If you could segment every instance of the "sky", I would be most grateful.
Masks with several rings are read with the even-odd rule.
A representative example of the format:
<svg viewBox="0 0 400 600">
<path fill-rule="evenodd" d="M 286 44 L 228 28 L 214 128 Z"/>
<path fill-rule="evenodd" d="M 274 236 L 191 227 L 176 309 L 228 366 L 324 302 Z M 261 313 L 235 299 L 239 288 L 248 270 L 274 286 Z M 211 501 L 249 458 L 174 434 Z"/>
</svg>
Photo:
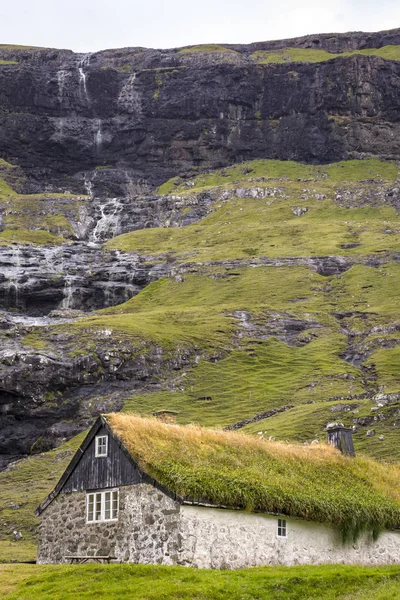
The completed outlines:
<svg viewBox="0 0 400 600">
<path fill-rule="evenodd" d="M 355 31 L 376 31 L 400 27 L 400 0 L 279 0 L 198 0 L 194 2 L 183 0 L 16 0 L 11 2 L 0 0 L 0 43 L 73 49 L 77 52 L 91 52 L 103 49 L 140 46 L 158 48 L 167 48 L 208 43 L 246 43 L 293 37 L 307 34 Z"/>
</svg>

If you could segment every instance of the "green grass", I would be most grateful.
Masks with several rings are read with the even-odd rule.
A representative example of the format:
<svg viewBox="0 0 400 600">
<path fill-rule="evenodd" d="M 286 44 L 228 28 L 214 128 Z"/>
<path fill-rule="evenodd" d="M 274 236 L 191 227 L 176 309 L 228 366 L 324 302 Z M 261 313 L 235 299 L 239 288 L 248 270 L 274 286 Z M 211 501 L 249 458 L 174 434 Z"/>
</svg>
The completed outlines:
<svg viewBox="0 0 400 600">
<path fill-rule="evenodd" d="M 6 245 L 17 242 L 25 244 L 42 245 L 58 245 L 64 243 L 66 240 L 60 236 L 54 235 L 44 230 L 14 229 L 4 229 L 0 234 L 0 245 Z"/>
<path fill-rule="evenodd" d="M 315 398 L 328 397 L 334 393 L 348 393 L 350 385 L 342 377 L 350 372 L 355 378 L 351 385 L 352 392 L 362 392 L 359 375 L 356 370 L 339 359 L 338 355 L 343 346 L 333 335 L 326 334 L 305 347 L 299 348 L 292 347 L 276 339 L 247 345 L 239 350 L 234 350 L 225 358 L 215 363 L 203 360 L 192 370 L 187 371 L 179 384 L 185 387 L 185 392 L 174 392 L 166 391 L 135 396 L 125 402 L 124 411 L 135 410 L 147 415 L 154 410 L 168 409 L 178 411 L 179 422 L 199 422 L 209 425 L 229 425 L 267 410 L 279 408 L 287 404 L 302 404 Z M 314 387 L 309 390 L 311 382 Z"/>
<path fill-rule="evenodd" d="M 36 540 L 38 521 L 34 514 L 35 509 L 55 485 L 84 437 L 80 435 L 55 450 L 29 457 L 15 463 L 6 470 L 0 473 L 0 562 L 7 562 L 15 560 L 33 560 L 33 546 Z M 13 530 L 21 531 L 23 539 L 17 542 L 13 542 Z"/>
<path fill-rule="evenodd" d="M 288 411 L 246 426 L 243 431 L 250 434 L 262 435 L 266 440 L 270 437 L 275 439 L 309 443 L 316 439 L 323 441 L 327 438 L 325 428 L 328 423 L 336 421 L 343 422 L 346 427 L 353 427 L 355 419 L 365 417 L 372 418 L 377 415 L 384 415 L 385 420 L 372 421 L 370 425 L 360 426 L 353 436 L 356 453 L 367 453 L 378 459 L 400 461 L 399 434 L 400 423 L 399 416 L 400 403 L 382 407 L 377 411 L 371 412 L 374 403 L 367 399 L 330 402 L 318 402 L 311 404 L 298 406 Z M 350 407 L 350 411 L 333 410 L 337 407 Z M 375 430 L 375 435 L 371 437 L 367 436 L 367 430 Z M 384 440 L 380 440 L 380 436 L 384 436 Z"/>
<path fill-rule="evenodd" d="M 259 568 L 235 571 L 219 571 L 199 570 L 188 568 L 135 565 L 108 565 L 60 566 L 9 565 L 0 567 L 0 599 L 5 600 L 72 600 L 99 597 L 105 600 L 119 600 L 130 598 L 137 600 L 169 600 L 176 597 L 182 600 L 310 600 L 395 600 L 399 599 L 399 567 L 354 567 L 340 566 Z"/>
<path fill-rule="evenodd" d="M 400 218 L 395 208 L 382 201 L 388 185 L 394 182 L 398 174 L 398 164 L 371 159 L 363 161 L 351 161 L 318 167 L 283 161 L 257 161 L 196 177 L 189 188 L 183 183 L 176 187 L 173 180 L 160 187 L 159 192 L 164 194 L 172 192 L 187 195 L 218 187 L 230 193 L 230 199 L 213 203 L 212 212 L 199 222 L 186 227 L 145 229 L 118 236 L 108 242 L 106 247 L 152 255 L 168 254 L 179 261 L 208 261 L 262 257 L 277 257 L 366 254 L 400 249 Z M 238 197 L 238 186 L 242 189 L 248 187 L 259 187 L 271 190 L 272 196 L 259 199 Z M 300 218 L 292 212 L 297 205 L 308 209 Z"/>
<path fill-rule="evenodd" d="M 0 168 L 13 169 L 15 168 L 15 166 L 1 158 L 0 159 Z"/>
<path fill-rule="evenodd" d="M 366 362 L 367 365 L 372 366 L 376 369 L 379 380 L 387 393 L 394 392 L 398 392 L 400 387 L 400 345 L 392 349 L 384 348 L 375 351 Z"/>
<path fill-rule="evenodd" d="M 13 563 L 23 563 L 36 561 L 37 549 L 37 545 L 35 541 L 27 541 L 22 539 L 17 541 L 4 540 L 0 540 L 0 564 Z M 0 592 L 0 599 L 1 597 L 1 590 Z"/>
<path fill-rule="evenodd" d="M 32 194 L 28 195 L 16 193 L 13 189 L 4 179 L 0 178 L 0 206 L 4 215 L 4 230 L 0 232 L 0 244 L 3 245 L 15 242 L 42 245 L 60 244 L 75 237 L 75 233 L 72 221 L 79 221 L 79 209 L 83 201 L 82 197 L 70 194 Z M 1 160 L 0 165 L 8 172 L 15 167 Z"/>
<path fill-rule="evenodd" d="M 12 51 L 39 50 L 45 50 L 49 48 L 32 46 L 18 45 L 14 45 L 0 44 L 0 51 Z"/>
<path fill-rule="evenodd" d="M 107 416 L 107 421 L 143 470 L 168 489 L 186 499 L 201 499 L 216 505 L 253 511 L 287 515 L 337 526 L 341 530 L 343 541 L 356 540 L 362 531 L 371 531 L 376 535 L 383 529 L 400 528 L 400 492 L 398 488 L 400 465 L 385 465 L 365 457 L 346 458 L 337 450 L 326 444 L 305 446 L 260 440 L 238 432 L 225 432 L 193 426 L 172 426 L 155 419 L 143 419 L 134 415 L 114 413 Z"/>
<path fill-rule="evenodd" d="M 340 53 L 330 53 L 324 50 L 308 48 L 293 48 L 289 47 L 274 51 L 257 51 L 249 57 L 258 63 L 262 64 L 299 62 L 314 63 L 323 62 L 340 58 L 358 55 L 377 56 L 389 60 L 400 60 L 400 45 L 389 45 L 379 49 L 371 48 Z"/>
<path fill-rule="evenodd" d="M 38 349 L 36 350 L 41 350 L 45 348 L 47 344 L 46 343 L 38 334 L 34 333 L 29 333 L 21 340 L 22 344 L 31 348 Z"/>
<path fill-rule="evenodd" d="M 179 54 L 207 53 L 237 53 L 233 49 L 227 48 L 221 45 L 215 44 L 207 44 L 205 45 L 200 45 L 183 48 L 179 50 Z"/>
<path fill-rule="evenodd" d="M 247 183 L 250 178 L 254 180 L 261 177 L 272 179 L 286 178 L 292 180 L 313 178 L 319 180 L 317 185 L 326 184 L 330 181 L 337 182 L 359 182 L 364 180 L 379 179 L 390 182 L 394 182 L 399 172 L 398 164 L 392 161 L 383 161 L 376 158 L 367 158 L 369 159 L 343 161 L 326 165 L 312 165 L 289 161 L 262 159 L 250 161 L 222 169 L 207 172 L 199 175 L 193 179 L 193 184 L 188 188 L 185 184 L 175 185 L 179 180 L 175 177 L 163 184 L 158 190 L 160 194 L 193 192 L 200 191 L 214 187 L 240 183 Z M 261 185 L 257 181 L 253 185 Z"/>
<path fill-rule="evenodd" d="M 214 269 L 184 276 L 184 281 L 162 279 L 148 286 L 138 295 L 126 303 L 80 320 L 67 326 L 76 348 L 92 343 L 105 328 L 112 331 L 116 344 L 130 343 L 147 354 L 153 346 L 161 346 L 171 357 L 185 350 L 203 355 L 196 365 L 179 373 L 171 390 L 170 373 L 165 382 L 161 377 L 157 391 L 136 394 L 126 401 L 124 409 L 146 414 L 162 409 L 177 410 L 179 423 L 198 422 L 209 425 L 228 425 L 262 412 L 289 404 L 302 405 L 309 401 L 320 402 L 338 395 L 360 394 L 368 391 L 362 372 L 340 358 L 348 342 L 341 329 L 344 324 L 355 333 L 365 333 L 364 347 L 373 350 L 377 342 L 385 344 L 388 338 L 396 342 L 398 338 L 369 332 L 374 327 L 387 327 L 397 322 L 397 308 L 400 301 L 400 265 L 395 262 L 376 268 L 357 265 L 341 275 L 326 278 L 305 267 Z M 367 362 L 375 365 L 377 373 L 376 387 L 380 386 L 383 391 L 398 391 L 397 348 L 373 351 Z M 275 324 L 280 319 L 295 318 L 311 322 L 297 338 L 303 345 L 291 346 L 276 337 Z M 268 339 L 256 339 L 255 334 L 241 329 L 234 311 L 248 311 L 252 322 Z M 346 313 L 355 309 L 361 314 L 341 321 L 335 317 L 335 313 Z M 388 440 L 380 445 L 388 457 L 392 449 Z M 319 328 L 312 328 L 312 322 L 319 323 Z M 219 360 L 210 360 L 216 352 Z"/>
</svg>

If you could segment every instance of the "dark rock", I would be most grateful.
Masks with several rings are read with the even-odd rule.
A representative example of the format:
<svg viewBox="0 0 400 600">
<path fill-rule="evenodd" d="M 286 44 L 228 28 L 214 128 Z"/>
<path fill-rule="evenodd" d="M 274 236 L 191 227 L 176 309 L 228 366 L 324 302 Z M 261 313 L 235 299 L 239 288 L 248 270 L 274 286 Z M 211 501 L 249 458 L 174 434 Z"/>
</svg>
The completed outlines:
<svg viewBox="0 0 400 600">
<path fill-rule="evenodd" d="M 372 34 L 359 33 L 320 37 L 317 47 L 312 36 L 290 40 L 226 46 L 233 51 L 222 54 L 202 52 L 182 53 L 178 50 L 124 49 L 82 55 L 62 50 L 0 50 L 0 58 L 18 61 L 18 65 L 3 65 L 0 74 L 0 144 L 4 158 L 17 163 L 38 180 L 47 179 L 54 189 L 64 187 L 67 172 L 72 191 L 82 190 L 82 183 L 73 177 L 78 173 L 92 172 L 95 167 L 110 166 L 114 173 L 98 170 L 99 185 L 110 196 L 120 196 L 121 185 L 143 186 L 148 182 L 158 184 L 179 173 L 187 173 L 195 166 L 214 168 L 254 158 L 272 158 L 326 162 L 367 153 L 386 156 L 399 154 L 400 63 L 375 56 L 357 55 L 315 64 L 296 63 L 293 77 L 293 63 L 259 65 L 250 57 L 256 50 L 271 50 L 291 46 L 324 48 L 334 52 L 399 43 L 399 30 Z"/>
</svg>

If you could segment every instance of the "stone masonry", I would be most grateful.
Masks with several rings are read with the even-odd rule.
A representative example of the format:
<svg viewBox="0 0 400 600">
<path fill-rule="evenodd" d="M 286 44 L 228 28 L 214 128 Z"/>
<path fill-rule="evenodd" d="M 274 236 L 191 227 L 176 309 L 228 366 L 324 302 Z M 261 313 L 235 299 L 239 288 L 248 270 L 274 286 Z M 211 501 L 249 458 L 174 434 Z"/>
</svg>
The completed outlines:
<svg viewBox="0 0 400 600">
<path fill-rule="evenodd" d="M 400 560 L 400 532 L 384 532 L 375 543 L 365 535 L 358 543 L 342 546 L 338 531 L 330 526 L 293 519 L 287 519 L 287 538 L 277 537 L 277 516 L 179 504 L 157 489 L 148 484 L 140 484 L 120 487 L 120 507 L 118 521 L 92 524 L 86 524 L 86 492 L 61 493 L 41 514 L 38 556 L 38 563 L 59 563 L 68 562 L 67 556 L 71 554 L 84 555 L 114 555 L 118 562 L 192 566 L 200 568 L 231 569 L 267 565 L 325 564 L 360 564 L 371 565 L 398 564 Z"/>
</svg>

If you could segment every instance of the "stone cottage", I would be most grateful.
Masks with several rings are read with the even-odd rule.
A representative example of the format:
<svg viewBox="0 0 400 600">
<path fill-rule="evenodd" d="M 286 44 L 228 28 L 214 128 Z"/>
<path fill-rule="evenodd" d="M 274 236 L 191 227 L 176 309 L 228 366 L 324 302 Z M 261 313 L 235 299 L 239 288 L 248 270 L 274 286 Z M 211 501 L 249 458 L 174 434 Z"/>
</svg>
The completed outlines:
<svg viewBox="0 0 400 600">
<path fill-rule="evenodd" d="M 40 520 L 38 563 L 62 563 L 97 555 L 118 562 L 193 566 L 201 568 L 233 569 L 253 566 L 337 563 L 356 564 L 391 564 L 400 562 L 400 503 L 398 492 L 383 492 L 371 481 L 377 469 L 383 469 L 392 489 L 399 488 L 398 475 L 387 466 L 365 459 L 361 467 L 356 458 L 343 457 L 339 451 L 324 444 L 307 447 L 263 441 L 239 433 L 163 423 L 155 419 L 143 419 L 132 415 L 112 414 L 99 417 L 54 489 L 37 510 Z M 359 522 L 345 544 L 342 534 L 346 527 L 342 515 L 347 515 L 351 523 Z M 383 526 L 387 529 L 374 541 L 371 532 Z"/>
</svg>

